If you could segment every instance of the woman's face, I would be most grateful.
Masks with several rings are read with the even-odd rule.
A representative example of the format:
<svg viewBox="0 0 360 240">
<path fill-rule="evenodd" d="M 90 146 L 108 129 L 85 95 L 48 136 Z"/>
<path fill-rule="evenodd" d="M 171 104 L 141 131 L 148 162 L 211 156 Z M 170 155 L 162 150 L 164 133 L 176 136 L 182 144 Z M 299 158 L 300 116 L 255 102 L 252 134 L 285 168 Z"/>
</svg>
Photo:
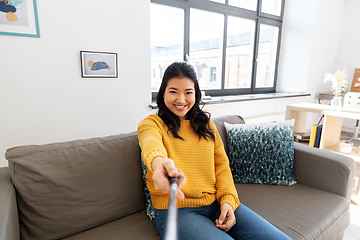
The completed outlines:
<svg viewBox="0 0 360 240">
<path fill-rule="evenodd" d="M 185 77 L 181 78 L 173 78 L 168 81 L 167 84 L 164 95 L 164 101 L 167 108 L 181 119 L 186 119 L 186 115 L 190 109 L 194 106 L 195 102 L 195 89 L 194 82 L 188 78 Z"/>
</svg>

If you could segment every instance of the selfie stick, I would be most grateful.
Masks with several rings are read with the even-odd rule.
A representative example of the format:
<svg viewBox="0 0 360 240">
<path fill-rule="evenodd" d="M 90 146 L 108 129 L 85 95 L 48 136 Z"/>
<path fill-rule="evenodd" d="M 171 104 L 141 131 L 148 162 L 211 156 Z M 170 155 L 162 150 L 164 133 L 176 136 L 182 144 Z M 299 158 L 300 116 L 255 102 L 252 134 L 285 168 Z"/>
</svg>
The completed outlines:
<svg viewBox="0 0 360 240">
<path fill-rule="evenodd" d="M 178 189 L 178 183 L 179 185 L 178 179 L 177 177 L 173 178 L 174 177 L 170 178 L 170 195 L 169 200 L 168 213 L 166 223 L 165 236 L 164 240 L 176 240 L 177 238 L 177 214 L 176 197 L 176 193 Z"/>
</svg>

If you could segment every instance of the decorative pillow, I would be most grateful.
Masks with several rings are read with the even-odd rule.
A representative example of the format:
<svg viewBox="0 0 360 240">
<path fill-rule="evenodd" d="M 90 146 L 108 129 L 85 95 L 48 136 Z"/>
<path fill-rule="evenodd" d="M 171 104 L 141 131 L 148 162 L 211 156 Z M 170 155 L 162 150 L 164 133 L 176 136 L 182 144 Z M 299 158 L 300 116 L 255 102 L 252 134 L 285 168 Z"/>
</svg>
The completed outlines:
<svg viewBox="0 0 360 240">
<path fill-rule="evenodd" d="M 152 205 L 151 199 L 151 195 L 147 187 L 147 181 L 146 177 L 147 171 L 148 170 L 146 165 L 143 161 L 141 156 L 142 175 L 143 180 L 144 184 L 144 188 L 145 200 L 147 214 L 151 220 L 154 219 L 155 215 L 154 213 L 154 209 Z"/>
<path fill-rule="evenodd" d="M 295 120 L 291 120 L 274 122 L 257 124 L 231 124 L 225 123 L 229 149 L 229 156 L 230 166 L 235 183 L 240 183 L 277 184 L 278 185 L 294 185 L 296 182 L 293 175 L 294 149 L 293 134 L 293 128 Z"/>
</svg>

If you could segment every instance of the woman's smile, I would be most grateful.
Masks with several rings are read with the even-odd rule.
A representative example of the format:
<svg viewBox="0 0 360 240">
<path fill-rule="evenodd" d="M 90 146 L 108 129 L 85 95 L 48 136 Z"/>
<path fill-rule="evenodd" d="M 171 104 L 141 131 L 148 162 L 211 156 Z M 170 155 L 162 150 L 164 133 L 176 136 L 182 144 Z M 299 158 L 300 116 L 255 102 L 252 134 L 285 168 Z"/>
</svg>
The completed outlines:
<svg viewBox="0 0 360 240">
<path fill-rule="evenodd" d="M 180 110 L 184 110 L 186 106 L 187 105 L 181 105 L 183 106 L 179 105 L 174 105 Z"/>
</svg>

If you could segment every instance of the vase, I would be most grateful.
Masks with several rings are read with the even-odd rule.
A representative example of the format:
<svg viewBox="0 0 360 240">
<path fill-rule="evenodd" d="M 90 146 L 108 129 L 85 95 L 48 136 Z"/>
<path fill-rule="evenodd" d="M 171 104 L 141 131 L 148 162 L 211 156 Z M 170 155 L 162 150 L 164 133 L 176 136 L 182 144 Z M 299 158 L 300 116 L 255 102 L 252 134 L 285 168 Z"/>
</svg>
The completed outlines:
<svg viewBox="0 0 360 240">
<path fill-rule="evenodd" d="M 343 103 L 342 102 L 342 97 L 333 97 L 333 99 L 331 101 L 331 108 L 335 110 L 337 110 L 341 108 Z"/>
</svg>

